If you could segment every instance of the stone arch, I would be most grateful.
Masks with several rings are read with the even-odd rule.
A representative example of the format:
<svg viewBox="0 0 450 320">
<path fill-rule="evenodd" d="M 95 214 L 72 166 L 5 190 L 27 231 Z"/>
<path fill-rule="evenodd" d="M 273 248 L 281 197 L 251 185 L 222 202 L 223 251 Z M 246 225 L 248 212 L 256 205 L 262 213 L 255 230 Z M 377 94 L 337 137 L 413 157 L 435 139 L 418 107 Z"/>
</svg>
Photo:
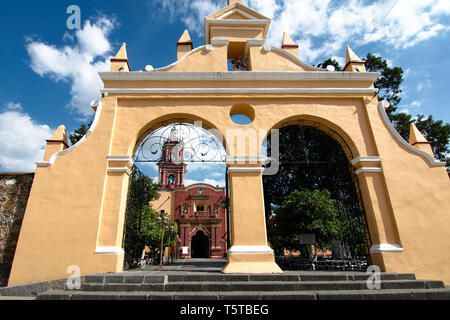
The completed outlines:
<svg viewBox="0 0 450 320">
<path fill-rule="evenodd" d="M 402 244 L 394 215 L 390 203 L 389 195 L 385 184 L 380 181 L 380 177 L 383 173 L 381 166 L 381 157 L 375 156 L 366 156 L 359 150 L 354 138 L 338 125 L 331 120 L 316 116 L 303 114 L 287 118 L 274 124 L 271 130 L 278 129 L 292 125 L 300 125 L 311 126 L 318 129 L 327 134 L 335 140 L 342 146 L 353 169 L 355 177 L 355 187 L 361 196 L 360 200 L 367 219 L 367 226 L 371 244 L 370 253 L 372 262 L 378 265 L 383 269 L 385 264 L 380 258 L 379 252 L 403 252 Z M 271 134 L 270 129 L 267 134 L 266 139 Z M 365 167 L 367 164 L 374 167 Z"/>
<path fill-rule="evenodd" d="M 195 235 L 200 231 L 201 231 L 209 238 L 211 238 L 211 234 L 204 226 L 200 225 L 198 226 L 196 226 L 190 233 L 190 237 L 193 238 L 191 237 Z"/>
</svg>

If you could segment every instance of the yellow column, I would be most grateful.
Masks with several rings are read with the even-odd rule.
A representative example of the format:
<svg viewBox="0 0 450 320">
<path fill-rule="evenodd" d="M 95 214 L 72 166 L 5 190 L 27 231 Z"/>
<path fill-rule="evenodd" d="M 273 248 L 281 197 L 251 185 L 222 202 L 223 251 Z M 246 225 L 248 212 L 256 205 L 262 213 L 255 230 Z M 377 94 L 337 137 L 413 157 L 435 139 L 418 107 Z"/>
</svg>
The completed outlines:
<svg viewBox="0 0 450 320">
<path fill-rule="evenodd" d="M 251 166 L 247 165 L 238 167 L 233 166 L 228 168 L 230 183 L 231 217 L 230 221 L 232 234 L 232 246 L 228 251 L 228 265 L 224 268 L 223 273 L 282 273 L 282 271 L 275 262 L 273 250 L 268 246 L 267 237 L 264 204 L 262 178 L 262 173 L 263 169 L 259 166 Z"/>
<path fill-rule="evenodd" d="M 373 163 L 370 163 L 371 166 L 360 167 L 356 172 L 360 185 L 370 233 L 372 242 L 372 246 L 370 250 L 373 265 L 378 265 L 383 271 L 388 271 L 384 261 L 385 254 L 398 254 L 403 252 L 396 224 L 384 181 L 382 168 Z M 368 160 L 359 162 L 369 164 Z M 381 163 L 378 160 L 378 165 Z"/>
<path fill-rule="evenodd" d="M 133 161 L 130 157 L 109 157 L 108 161 L 109 163 L 102 206 L 102 213 L 100 219 L 99 230 L 96 251 L 94 252 L 98 255 L 113 255 L 117 256 L 116 268 L 118 272 L 123 270 L 124 252 L 122 247 L 125 219 L 128 192 L 129 184 Z"/>
</svg>

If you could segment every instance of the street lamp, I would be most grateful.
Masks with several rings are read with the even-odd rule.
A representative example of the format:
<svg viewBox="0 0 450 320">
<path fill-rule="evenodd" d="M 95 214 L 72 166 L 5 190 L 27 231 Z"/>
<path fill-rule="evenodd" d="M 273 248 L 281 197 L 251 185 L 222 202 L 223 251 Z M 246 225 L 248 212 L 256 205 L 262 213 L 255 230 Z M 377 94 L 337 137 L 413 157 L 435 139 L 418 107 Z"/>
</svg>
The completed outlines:
<svg viewBox="0 0 450 320">
<path fill-rule="evenodd" d="M 169 220 L 167 216 L 163 213 L 161 213 L 161 214 L 157 219 L 157 223 L 159 226 L 160 224 L 162 228 L 161 237 L 161 242 L 160 261 L 160 272 L 162 269 L 163 261 L 163 257 L 164 237 L 164 232 L 169 229 Z"/>
<path fill-rule="evenodd" d="M 171 262 L 171 235 L 172 235 L 176 232 L 174 231 L 174 227 L 172 224 L 169 229 L 169 240 L 168 244 L 169 250 L 169 262 Z"/>
<path fill-rule="evenodd" d="M 227 249 L 230 249 L 231 245 L 230 228 L 230 200 L 227 196 L 221 203 L 221 205 L 222 209 L 226 210 L 226 214 L 227 234 Z"/>
</svg>

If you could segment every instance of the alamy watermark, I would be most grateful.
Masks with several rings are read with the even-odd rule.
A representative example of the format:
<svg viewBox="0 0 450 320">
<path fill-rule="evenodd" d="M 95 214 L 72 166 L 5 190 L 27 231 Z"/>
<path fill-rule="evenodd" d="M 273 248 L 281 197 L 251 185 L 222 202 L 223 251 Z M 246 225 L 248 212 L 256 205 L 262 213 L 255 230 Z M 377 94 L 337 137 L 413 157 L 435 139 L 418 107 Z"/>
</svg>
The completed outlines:
<svg viewBox="0 0 450 320">
<path fill-rule="evenodd" d="M 370 275 L 367 281 L 367 288 L 370 290 L 380 290 L 381 288 L 381 270 L 379 266 L 373 265 L 367 269 L 366 273 L 370 274 Z"/>
<path fill-rule="evenodd" d="M 71 30 L 80 30 L 81 28 L 81 10 L 79 6 L 75 5 L 70 5 L 67 9 L 66 13 L 70 15 L 67 19 L 66 24 L 68 29 Z"/>
<path fill-rule="evenodd" d="M 81 290 L 81 269 L 80 267 L 76 265 L 72 265 L 67 268 L 67 274 L 71 274 L 71 276 L 67 279 L 66 286 L 68 290 Z"/>
</svg>

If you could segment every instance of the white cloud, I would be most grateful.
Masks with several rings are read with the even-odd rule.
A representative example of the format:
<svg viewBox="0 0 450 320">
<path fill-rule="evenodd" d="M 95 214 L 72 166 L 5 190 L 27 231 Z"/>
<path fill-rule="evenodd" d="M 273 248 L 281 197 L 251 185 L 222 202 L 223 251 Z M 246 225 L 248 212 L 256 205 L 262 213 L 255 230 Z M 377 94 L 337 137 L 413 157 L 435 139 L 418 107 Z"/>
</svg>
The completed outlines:
<svg viewBox="0 0 450 320">
<path fill-rule="evenodd" d="M 6 110 L 13 111 L 22 111 L 23 109 L 22 105 L 20 103 L 16 103 L 10 102 L 6 104 Z"/>
<path fill-rule="evenodd" d="M 39 41 L 32 41 L 28 43 L 26 47 L 31 60 L 30 65 L 33 71 L 43 77 L 47 76 L 56 81 L 68 81 L 71 85 L 71 92 L 72 98 L 68 106 L 69 108 L 85 117 L 92 115 L 93 112 L 90 107 L 90 101 L 100 97 L 100 90 L 103 85 L 97 74 L 98 71 L 108 71 L 110 67 L 110 57 L 111 46 L 108 37 L 114 28 L 114 21 L 102 16 L 94 24 L 87 20 L 82 30 L 75 31 L 75 38 L 67 34 L 63 38 L 76 42 L 71 46 L 65 46 L 61 48 Z"/>
<path fill-rule="evenodd" d="M 420 107 L 422 105 L 422 101 L 413 101 L 411 104 L 412 107 Z"/>
<path fill-rule="evenodd" d="M 410 114 L 409 110 L 407 109 L 403 109 L 399 111 L 401 113 Z"/>
<path fill-rule="evenodd" d="M 169 13 L 168 17 L 169 21 L 173 22 L 179 19 L 188 27 L 190 32 L 194 32 L 200 35 L 203 31 L 203 19 L 207 16 L 223 7 L 224 3 L 222 1 L 204 0 L 194 0 L 190 1 L 182 0 L 157 0 L 151 2 L 151 7 L 153 8 L 160 4 L 163 9 Z"/>
<path fill-rule="evenodd" d="M 421 100 L 415 100 L 411 102 L 403 106 L 403 107 L 399 112 L 403 113 L 412 114 L 416 113 L 418 108 L 419 108 L 423 105 L 423 101 Z"/>
<path fill-rule="evenodd" d="M 49 139 L 54 131 L 48 126 L 35 123 L 28 114 L 21 112 L 21 104 L 8 103 L 5 110 L 0 114 L 0 146 L 0 171 L 3 172 L 34 172 L 36 167 L 34 162 L 42 161 L 45 149 L 46 139 Z"/>
<path fill-rule="evenodd" d="M 395 49 L 405 49 L 437 36 L 443 32 L 449 30 L 448 17 L 450 13 L 450 0 L 410 0 L 406 1 L 386 0 L 376 0 L 369 4 L 364 0 L 348 0 L 342 1 L 320 0 L 243 0 L 245 4 L 273 20 L 267 39 L 270 44 L 280 47 L 283 32 L 287 31 L 300 46 L 300 57 L 310 63 L 317 63 L 319 58 L 323 59 L 343 52 L 346 43 L 358 48 L 365 44 L 376 42 L 382 42 Z M 163 5 L 163 9 L 169 12 L 172 21 L 178 19 L 184 22 L 190 30 L 201 36 L 203 31 L 203 17 L 226 5 L 226 1 L 208 0 L 195 0 L 190 2 L 182 0 L 159 0 Z"/>
<path fill-rule="evenodd" d="M 430 79 L 429 78 L 425 78 L 421 80 L 422 81 L 418 83 L 417 88 L 418 91 L 423 91 L 421 90 L 427 89 L 432 87 L 432 83 Z M 427 77 L 426 75 L 425 77 Z"/>
</svg>

